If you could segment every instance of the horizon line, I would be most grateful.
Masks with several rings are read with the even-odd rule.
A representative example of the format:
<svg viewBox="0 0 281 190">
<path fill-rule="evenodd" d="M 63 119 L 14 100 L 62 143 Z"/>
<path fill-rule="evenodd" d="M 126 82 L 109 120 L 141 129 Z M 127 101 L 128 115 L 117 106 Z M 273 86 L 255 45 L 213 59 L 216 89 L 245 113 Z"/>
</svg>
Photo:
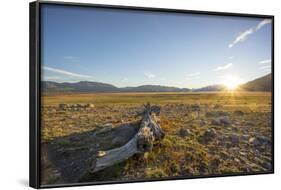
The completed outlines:
<svg viewBox="0 0 281 190">
<path fill-rule="evenodd" d="M 41 80 L 41 82 L 53 82 L 61 84 L 64 83 L 72 83 L 87 82 L 93 82 L 106 84 L 111 85 L 117 88 L 128 88 L 132 87 L 149 86 L 156 86 L 169 87 L 183 89 L 190 89 L 190 90 L 194 89 L 198 89 L 210 86 L 221 85 L 226 87 L 226 85 L 221 83 L 212 84 L 206 85 L 199 87 L 195 88 L 183 87 L 172 86 L 168 85 L 152 84 L 145 84 L 133 86 L 126 86 L 122 87 L 114 85 L 110 83 L 96 81 L 86 80 L 82 80 L 75 82 L 67 82 L 69 81 L 60 82 L 49 80 Z M 256 78 L 246 81 L 238 85 L 240 86 L 249 82 L 265 76 L 273 74 L 272 73 L 271 71 L 270 73 L 256 77 Z"/>
</svg>

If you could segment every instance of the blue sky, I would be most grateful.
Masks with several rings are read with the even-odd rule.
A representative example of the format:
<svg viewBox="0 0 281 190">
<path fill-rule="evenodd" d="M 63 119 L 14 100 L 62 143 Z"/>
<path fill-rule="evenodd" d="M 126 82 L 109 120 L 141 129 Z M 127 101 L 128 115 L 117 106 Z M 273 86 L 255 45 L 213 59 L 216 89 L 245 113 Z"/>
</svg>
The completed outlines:
<svg viewBox="0 0 281 190">
<path fill-rule="evenodd" d="M 202 15 L 171 13 L 160 13 L 126 10 L 113 10 L 98 8 L 53 6 L 54 5 L 44 5 L 42 9 L 42 49 L 42 80 L 61 82 L 94 81 L 108 83 L 121 87 L 149 84 L 193 88 L 214 84 L 221 84 L 226 76 L 233 76 L 241 82 L 248 81 L 271 72 L 271 20 L 266 19 Z"/>
</svg>

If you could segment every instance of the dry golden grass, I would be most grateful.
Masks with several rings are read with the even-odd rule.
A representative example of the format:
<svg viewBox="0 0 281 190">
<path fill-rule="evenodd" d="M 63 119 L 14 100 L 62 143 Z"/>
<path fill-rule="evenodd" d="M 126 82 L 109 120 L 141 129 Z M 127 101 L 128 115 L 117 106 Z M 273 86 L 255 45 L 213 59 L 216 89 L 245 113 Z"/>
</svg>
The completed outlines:
<svg viewBox="0 0 281 190">
<path fill-rule="evenodd" d="M 222 92 L 218 93 L 151 93 L 77 94 L 47 95 L 42 97 L 42 126 L 41 130 L 42 138 L 42 143 L 47 143 L 58 137 L 66 136 L 72 134 L 88 131 L 102 127 L 105 123 L 111 123 L 115 125 L 140 119 L 135 115 L 142 110 L 142 105 L 148 102 L 161 106 L 160 124 L 166 134 L 164 140 L 155 145 L 152 152 L 147 153 L 144 157 L 135 157 L 131 158 L 114 169 L 110 171 L 111 179 L 106 171 L 101 174 L 103 178 L 96 176 L 88 176 L 81 181 L 107 180 L 123 180 L 145 178 L 154 178 L 176 176 L 183 176 L 206 175 L 251 172 L 262 172 L 271 170 L 271 134 L 272 130 L 271 117 L 271 93 L 257 92 Z M 89 104 L 87 103 L 95 104 L 94 108 L 71 110 L 61 110 L 58 108 L 59 104 Z M 226 115 L 232 123 L 228 125 L 216 125 L 212 123 L 214 119 L 221 117 L 221 114 Z M 213 128 L 216 132 L 216 137 L 208 142 L 204 142 L 204 133 Z M 181 128 L 190 130 L 190 134 L 185 137 L 181 137 L 178 133 Z M 261 144 L 253 143 L 250 138 L 255 139 L 264 138 L 266 143 Z M 193 109 L 193 105 L 199 106 L 200 110 Z M 239 142 L 236 144 L 237 136 Z M 111 175 L 116 171 L 116 175 Z"/>
</svg>

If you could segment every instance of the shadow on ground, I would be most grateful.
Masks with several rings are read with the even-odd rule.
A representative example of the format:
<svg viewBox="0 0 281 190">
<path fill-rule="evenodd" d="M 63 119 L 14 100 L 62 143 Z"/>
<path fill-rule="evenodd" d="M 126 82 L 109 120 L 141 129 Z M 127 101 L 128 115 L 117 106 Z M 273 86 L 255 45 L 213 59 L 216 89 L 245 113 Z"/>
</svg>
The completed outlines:
<svg viewBox="0 0 281 190">
<path fill-rule="evenodd" d="M 94 174 L 89 174 L 89 170 L 91 162 L 97 151 L 103 151 L 122 146 L 128 142 L 138 131 L 140 124 L 139 122 L 135 122 L 129 123 L 122 124 L 117 127 L 107 126 L 99 129 L 63 137 L 57 138 L 47 143 L 41 144 L 42 158 L 42 184 L 67 183 L 83 182 L 97 180 L 110 180 L 117 179 L 124 167 L 124 163 L 121 163 Z"/>
</svg>

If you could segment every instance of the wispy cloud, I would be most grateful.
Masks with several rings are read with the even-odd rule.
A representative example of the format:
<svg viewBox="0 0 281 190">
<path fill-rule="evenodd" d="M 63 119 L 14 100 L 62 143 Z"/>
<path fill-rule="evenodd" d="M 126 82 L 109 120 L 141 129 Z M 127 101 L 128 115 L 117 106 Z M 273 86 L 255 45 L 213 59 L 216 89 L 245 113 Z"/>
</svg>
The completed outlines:
<svg viewBox="0 0 281 190">
<path fill-rule="evenodd" d="M 144 72 L 145 77 L 149 79 L 155 78 L 155 75 L 153 73 L 149 72 Z"/>
<path fill-rule="evenodd" d="M 224 70 L 228 69 L 234 65 L 232 63 L 228 63 L 228 64 L 221 66 L 219 66 L 212 71 L 217 71 Z"/>
<path fill-rule="evenodd" d="M 228 45 L 229 48 L 231 48 L 236 44 L 240 42 L 241 42 L 245 41 L 248 37 L 250 35 L 259 30 L 264 26 L 267 24 L 270 24 L 272 21 L 270 19 L 266 19 L 262 21 L 255 27 L 254 28 L 250 28 L 242 32 L 237 36 L 235 38 L 233 42 Z"/>
<path fill-rule="evenodd" d="M 91 76 L 80 74 L 67 71 L 60 69 L 53 68 L 44 66 L 43 68 L 44 70 L 53 72 L 65 75 L 72 77 L 87 78 L 91 78 Z"/>
<path fill-rule="evenodd" d="M 259 64 L 263 64 L 261 65 L 266 64 L 267 64 L 271 63 L 271 59 L 265 59 L 267 60 L 263 60 L 258 63 Z"/>
<path fill-rule="evenodd" d="M 269 24 L 273 21 L 270 19 L 266 19 L 262 21 L 257 25 L 255 29 L 256 31 L 262 28 L 264 25 Z"/>
<path fill-rule="evenodd" d="M 257 63 L 262 66 L 259 67 L 259 69 L 266 73 L 271 72 L 271 59 L 265 59 L 267 60 L 263 60 Z"/>
<path fill-rule="evenodd" d="M 250 34 L 251 34 L 255 31 L 251 28 L 239 34 L 232 43 L 229 44 L 228 47 L 231 48 L 236 44 L 238 43 L 246 40 Z"/>
</svg>

